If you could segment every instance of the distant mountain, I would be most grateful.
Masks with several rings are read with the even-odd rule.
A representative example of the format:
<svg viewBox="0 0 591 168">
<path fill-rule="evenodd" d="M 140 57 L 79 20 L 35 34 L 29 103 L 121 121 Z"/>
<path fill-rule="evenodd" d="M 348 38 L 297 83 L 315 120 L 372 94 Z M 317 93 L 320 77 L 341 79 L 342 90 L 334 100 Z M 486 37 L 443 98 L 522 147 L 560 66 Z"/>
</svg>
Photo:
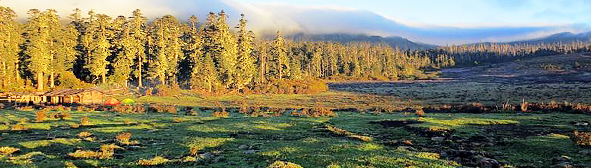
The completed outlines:
<svg viewBox="0 0 591 168">
<path fill-rule="evenodd" d="M 286 38 L 296 41 L 328 41 L 345 43 L 352 42 L 367 42 L 375 44 L 380 43 L 387 44 L 395 48 L 406 50 L 420 50 L 436 48 L 438 46 L 428 44 L 418 43 L 413 42 L 405 38 L 397 36 L 393 37 L 370 36 L 366 35 L 342 34 L 343 33 L 337 34 L 313 34 L 296 33 L 298 34 L 287 35 Z"/>
<path fill-rule="evenodd" d="M 568 32 L 562 32 L 564 33 L 559 33 L 544 37 L 535 39 L 518 41 L 510 42 L 510 44 L 532 44 L 553 43 L 559 43 L 557 42 L 566 43 L 571 43 L 577 41 L 581 41 L 586 42 L 591 40 L 591 32 L 590 32 L 575 34 Z"/>
</svg>

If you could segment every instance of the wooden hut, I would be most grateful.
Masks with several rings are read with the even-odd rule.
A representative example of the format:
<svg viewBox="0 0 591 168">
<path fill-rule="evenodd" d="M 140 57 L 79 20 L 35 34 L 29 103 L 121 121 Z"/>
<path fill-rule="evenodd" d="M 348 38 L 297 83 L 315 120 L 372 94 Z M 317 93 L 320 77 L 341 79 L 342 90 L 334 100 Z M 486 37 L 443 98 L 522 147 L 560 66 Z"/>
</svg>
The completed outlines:
<svg viewBox="0 0 591 168">
<path fill-rule="evenodd" d="M 56 90 L 49 92 L 43 95 L 49 100 L 48 103 L 55 104 L 62 104 L 67 103 L 71 104 L 75 103 L 80 104 L 100 104 L 104 102 L 105 94 L 102 92 L 95 89 L 68 89 L 66 90 Z"/>
<path fill-rule="evenodd" d="M 30 104 L 28 103 L 38 104 L 43 103 L 47 101 L 47 98 L 43 96 L 43 93 L 41 92 L 34 93 L 18 92 L 13 92 L 9 93 L 6 93 L 2 100 L 10 103 L 15 102 L 13 103 L 17 103 Z"/>
</svg>

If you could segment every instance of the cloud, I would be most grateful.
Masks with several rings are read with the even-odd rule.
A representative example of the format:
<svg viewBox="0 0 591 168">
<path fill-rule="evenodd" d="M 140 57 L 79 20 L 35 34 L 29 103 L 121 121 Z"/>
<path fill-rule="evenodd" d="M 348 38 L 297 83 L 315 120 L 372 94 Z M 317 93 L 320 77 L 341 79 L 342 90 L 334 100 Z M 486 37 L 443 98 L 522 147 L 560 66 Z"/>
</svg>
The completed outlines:
<svg viewBox="0 0 591 168">
<path fill-rule="evenodd" d="M 145 15 L 152 19 L 167 14 L 172 14 L 185 21 L 190 15 L 197 15 L 202 21 L 210 11 L 217 12 L 224 9 L 229 15 L 229 25 L 236 25 L 241 13 L 244 13 L 249 21 L 249 28 L 260 34 L 269 33 L 279 30 L 286 32 L 302 32 L 314 34 L 331 33 L 347 33 L 386 36 L 401 36 L 415 41 L 442 45 L 481 42 L 487 41 L 498 42 L 536 38 L 566 31 L 576 33 L 591 30 L 587 25 L 530 25 L 526 26 L 512 25 L 496 26 L 492 24 L 479 27 L 466 27 L 430 26 L 422 23 L 421 26 L 404 24 L 370 11 L 331 6 L 300 6 L 277 3 L 265 4 L 252 4 L 234 0 L 108 0 L 96 1 L 92 0 L 1 0 L 0 5 L 13 8 L 24 19 L 29 8 L 35 8 L 43 10 L 49 8 L 58 10 L 58 14 L 64 18 L 70 14 L 73 9 L 79 8 L 85 12 L 92 9 L 99 13 L 104 13 L 112 16 L 125 15 L 129 16 L 134 9 L 141 9 Z M 503 0 L 495 0 L 496 4 L 511 10 L 515 10 L 533 4 L 529 0 L 517 1 L 515 6 L 505 6 L 515 1 Z M 538 15 L 549 15 L 550 10 Z M 573 4 L 563 4 L 569 6 Z"/>
</svg>

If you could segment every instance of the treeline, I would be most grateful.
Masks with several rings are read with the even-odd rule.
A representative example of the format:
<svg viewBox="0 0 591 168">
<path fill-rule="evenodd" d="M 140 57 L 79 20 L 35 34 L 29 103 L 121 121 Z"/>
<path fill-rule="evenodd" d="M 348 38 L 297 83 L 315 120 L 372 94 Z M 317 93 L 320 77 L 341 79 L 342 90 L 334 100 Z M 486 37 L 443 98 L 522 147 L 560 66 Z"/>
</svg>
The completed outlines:
<svg viewBox="0 0 591 168">
<path fill-rule="evenodd" d="M 138 10 L 134 10 L 131 17 L 120 16 L 115 18 L 90 11 L 87 17 L 82 17 L 82 11 L 76 9 L 68 18 L 68 24 L 52 9 L 43 11 L 32 9 L 28 12 L 27 23 L 18 23 L 16 14 L 9 8 L 0 6 L 0 58 L 2 78 L 1 89 L 11 91 L 35 88 L 40 91 L 56 88 L 73 88 L 107 84 L 127 87 L 130 85 L 139 87 L 170 86 L 209 92 L 220 92 L 253 90 L 267 90 L 258 92 L 277 92 L 282 89 L 295 90 L 303 88 L 282 88 L 282 86 L 297 83 L 305 85 L 313 84 L 316 79 L 350 80 L 383 80 L 412 79 L 426 77 L 422 69 L 453 65 L 453 60 L 446 56 L 441 56 L 431 59 L 426 53 L 400 50 L 382 44 L 318 42 L 299 42 L 285 41 L 279 31 L 274 40 L 255 40 L 254 32 L 247 30 L 247 21 L 243 14 L 238 25 L 232 27 L 227 24 L 228 16 L 223 12 L 209 14 L 205 23 L 200 23 L 194 15 L 185 23 L 170 14 L 150 21 Z M 283 91 L 289 93 L 295 91 Z"/>
<path fill-rule="evenodd" d="M 455 45 L 442 47 L 438 47 L 437 49 L 427 51 L 426 55 L 429 55 L 431 59 L 435 59 L 439 56 L 444 55 L 455 61 L 456 64 L 460 66 L 468 66 L 477 65 L 485 63 L 498 63 L 511 61 L 516 59 L 520 59 L 529 57 L 546 56 L 560 54 L 565 54 L 581 52 L 587 52 L 591 51 L 591 44 L 589 41 L 585 42 L 581 41 L 577 41 L 570 43 L 559 43 L 561 42 L 547 44 L 543 43 L 539 44 L 517 44 L 495 43 L 485 43 L 466 45 Z"/>
</svg>

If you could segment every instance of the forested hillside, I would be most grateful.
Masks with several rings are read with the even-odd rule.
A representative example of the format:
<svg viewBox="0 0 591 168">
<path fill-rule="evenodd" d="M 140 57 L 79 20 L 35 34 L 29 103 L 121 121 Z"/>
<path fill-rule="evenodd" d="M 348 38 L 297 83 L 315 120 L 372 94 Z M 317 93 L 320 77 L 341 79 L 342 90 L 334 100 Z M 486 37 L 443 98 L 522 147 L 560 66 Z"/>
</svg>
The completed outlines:
<svg viewBox="0 0 591 168">
<path fill-rule="evenodd" d="M 370 38 L 365 42 L 351 42 L 366 38 L 350 35 L 316 36 L 307 38 L 303 36 L 284 38 L 280 31 L 270 39 L 259 38 L 248 29 L 246 16 L 231 18 L 223 11 L 216 13 L 211 12 L 203 23 L 194 16 L 184 22 L 169 14 L 152 20 L 147 19 L 140 10 L 133 11 L 130 17 L 120 16 L 114 17 L 89 11 L 87 17 L 82 16 L 83 11 L 76 9 L 68 16 L 58 16 L 55 10 L 29 10 L 26 22 L 19 22 L 14 11 L 7 7 L 0 7 L 0 40 L 0 69 L 2 74 L 0 90 L 9 91 L 42 91 L 58 88 L 80 88 L 100 85 L 143 88 L 166 87 L 189 89 L 207 93 L 251 92 L 258 93 L 304 93 L 325 88 L 322 80 L 374 80 L 425 79 L 433 76 L 426 75 L 426 70 L 459 65 L 467 66 L 508 61 L 527 57 L 587 51 L 591 48 L 588 42 L 524 44 L 490 43 L 440 47 L 426 50 L 403 50 L 392 47 L 392 41 L 400 41 L 388 38 Z M 228 19 L 240 19 L 239 25 L 227 25 Z"/>
<path fill-rule="evenodd" d="M 140 10 L 133 11 L 130 17 L 121 16 L 113 18 L 90 10 L 87 17 L 82 17 L 82 11 L 75 9 L 70 16 L 58 16 L 55 10 L 44 10 L 30 9 L 26 23 L 18 23 L 16 14 L 10 8 L 1 7 L 0 43 L 2 82 L 1 89 L 7 91 L 30 90 L 41 91 L 56 88 L 69 88 L 90 87 L 94 85 L 115 85 L 127 87 L 135 86 L 140 87 L 168 86 L 196 90 L 209 93 L 219 92 L 242 91 L 292 93 L 312 88 L 321 79 L 344 80 L 390 80 L 424 78 L 423 68 L 440 66 L 442 61 L 447 65 L 452 60 L 444 60 L 433 61 L 421 52 L 399 50 L 383 43 L 355 42 L 347 43 L 315 41 L 297 41 L 285 40 L 279 31 L 272 40 L 256 39 L 252 31 L 248 30 L 246 16 L 241 16 L 239 25 L 227 25 L 228 17 L 225 12 L 210 13 L 205 21 L 201 22 L 194 16 L 183 22 L 170 14 L 149 21 Z"/>
</svg>

